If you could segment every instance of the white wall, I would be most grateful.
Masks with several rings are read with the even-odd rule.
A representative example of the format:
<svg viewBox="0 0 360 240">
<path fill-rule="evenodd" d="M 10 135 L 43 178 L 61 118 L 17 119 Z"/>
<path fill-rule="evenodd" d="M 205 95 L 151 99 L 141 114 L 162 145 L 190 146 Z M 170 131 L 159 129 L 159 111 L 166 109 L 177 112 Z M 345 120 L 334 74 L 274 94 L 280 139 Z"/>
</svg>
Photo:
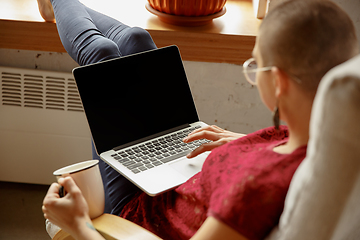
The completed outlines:
<svg viewBox="0 0 360 240">
<path fill-rule="evenodd" d="M 359 45 L 360 47 L 360 0 L 333 0 L 333 2 L 337 3 L 350 17 L 354 23 L 356 29 Z"/>
<path fill-rule="evenodd" d="M 200 118 L 204 121 L 210 124 L 216 124 L 222 127 L 230 130 L 248 133 L 271 124 L 271 114 L 262 104 L 258 95 L 256 88 L 247 83 L 242 72 L 242 67 L 234 64 L 193 62 L 185 61 L 184 65 L 198 110 Z M 54 53 L 4 49 L 0 49 L 0 65 L 5 66 L 56 71 L 65 72 L 69 72 L 78 65 L 65 53 Z"/>
</svg>

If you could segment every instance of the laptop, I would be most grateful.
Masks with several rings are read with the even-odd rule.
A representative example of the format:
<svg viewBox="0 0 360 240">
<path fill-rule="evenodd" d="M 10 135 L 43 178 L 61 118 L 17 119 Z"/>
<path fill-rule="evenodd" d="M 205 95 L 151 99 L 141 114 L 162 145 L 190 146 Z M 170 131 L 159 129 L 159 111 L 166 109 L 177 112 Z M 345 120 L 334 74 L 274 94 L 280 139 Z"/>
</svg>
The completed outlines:
<svg viewBox="0 0 360 240">
<path fill-rule="evenodd" d="M 204 161 L 209 153 L 204 153 L 192 159 L 185 158 L 187 154 L 208 140 L 199 140 L 189 144 L 182 143 L 182 139 L 194 130 L 207 125 L 199 119 L 185 72 L 178 47 L 174 45 L 75 68 L 73 73 L 85 112 L 97 153 L 104 161 L 150 196 L 154 196 L 178 186 L 186 181 L 201 170 Z"/>
</svg>

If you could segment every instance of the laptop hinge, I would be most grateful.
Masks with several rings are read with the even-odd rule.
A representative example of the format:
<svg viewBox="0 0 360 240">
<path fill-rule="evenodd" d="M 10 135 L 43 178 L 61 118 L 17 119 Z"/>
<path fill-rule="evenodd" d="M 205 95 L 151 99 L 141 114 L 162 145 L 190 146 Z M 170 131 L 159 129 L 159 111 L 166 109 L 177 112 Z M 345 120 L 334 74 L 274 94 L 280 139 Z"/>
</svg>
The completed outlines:
<svg viewBox="0 0 360 240">
<path fill-rule="evenodd" d="M 127 143 L 114 148 L 113 149 L 114 151 L 118 151 L 124 148 L 144 142 L 167 134 L 183 129 L 190 127 L 190 124 L 183 124 L 183 125 L 173 128 L 157 133 L 140 139 L 138 140 Z"/>
</svg>

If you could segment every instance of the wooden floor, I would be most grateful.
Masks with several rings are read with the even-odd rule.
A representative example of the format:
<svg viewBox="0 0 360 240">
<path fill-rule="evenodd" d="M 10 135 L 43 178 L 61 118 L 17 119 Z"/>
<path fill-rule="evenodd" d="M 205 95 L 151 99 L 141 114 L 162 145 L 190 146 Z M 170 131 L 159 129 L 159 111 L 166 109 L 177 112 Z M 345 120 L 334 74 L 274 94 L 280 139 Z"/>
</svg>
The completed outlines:
<svg viewBox="0 0 360 240">
<path fill-rule="evenodd" d="M 0 182 L 0 240 L 49 240 L 50 238 L 45 229 L 45 220 L 41 208 L 43 199 L 49 186 L 43 185 L 37 185 L 20 183 Z"/>
</svg>

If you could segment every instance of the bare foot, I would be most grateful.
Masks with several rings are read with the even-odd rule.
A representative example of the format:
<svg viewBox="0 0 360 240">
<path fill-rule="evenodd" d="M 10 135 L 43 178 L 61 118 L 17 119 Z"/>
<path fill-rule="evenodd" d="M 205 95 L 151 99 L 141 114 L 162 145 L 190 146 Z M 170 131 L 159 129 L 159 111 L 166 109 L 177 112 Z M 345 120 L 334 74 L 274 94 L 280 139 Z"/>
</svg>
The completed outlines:
<svg viewBox="0 0 360 240">
<path fill-rule="evenodd" d="M 43 19 L 47 22 L 55 22 L 55 18 L 52 5 L 51 4 L 50 0 L 37 0 L 39 9 L 39 11 Z"/>
</svg>

